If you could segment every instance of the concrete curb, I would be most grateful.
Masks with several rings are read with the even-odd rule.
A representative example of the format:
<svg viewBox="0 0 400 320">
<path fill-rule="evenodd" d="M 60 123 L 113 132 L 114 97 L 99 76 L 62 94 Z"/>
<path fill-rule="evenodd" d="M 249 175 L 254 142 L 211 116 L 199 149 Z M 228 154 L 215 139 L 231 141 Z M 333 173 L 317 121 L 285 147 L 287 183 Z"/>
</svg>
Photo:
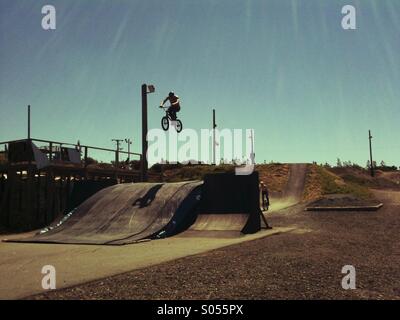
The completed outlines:
<svg viewBox="0 0 400 320">
<path fill-rule="evenodd" d="M 372 206 L 346 206 L 326 207 L 317 207 L 319 206 L 311 207 L 307 207 L 306 206 L 305 211 L 376 211 L 382 207 L 384 203 L 379 203 L 378 205 Z"/>
</svg>

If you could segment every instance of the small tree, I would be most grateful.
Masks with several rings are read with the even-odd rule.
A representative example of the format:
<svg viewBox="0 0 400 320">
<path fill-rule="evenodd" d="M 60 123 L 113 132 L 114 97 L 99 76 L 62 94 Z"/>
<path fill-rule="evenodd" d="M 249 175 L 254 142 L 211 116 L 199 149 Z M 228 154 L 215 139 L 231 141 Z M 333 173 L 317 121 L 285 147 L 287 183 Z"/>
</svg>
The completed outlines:
<svg viewBox="0 0 400 320">
<path fill-rule="evenodd" d="M 87 157 L 86 162 L 87 165 L 97 164 L 98 162 L 98 161 L 90 157 Z"/>
<path fill-rule="evenodd" d="M 335 166 L 340 167 L 342 167 L 342 163 L 340 159 L 341 158 L 337 158 L 337 165 Z"/>
</svg>

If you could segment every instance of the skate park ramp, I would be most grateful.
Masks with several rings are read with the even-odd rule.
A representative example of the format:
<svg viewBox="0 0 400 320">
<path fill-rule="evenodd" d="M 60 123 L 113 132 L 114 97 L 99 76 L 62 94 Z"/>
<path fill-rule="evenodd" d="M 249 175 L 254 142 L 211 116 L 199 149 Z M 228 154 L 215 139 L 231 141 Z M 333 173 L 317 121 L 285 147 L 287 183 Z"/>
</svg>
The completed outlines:
<svg viewBox="0 0 400 320">
<path fill-rule="evenodd" d="M 271 205 L 269 211 L 277 211 L 294 205 L 300 202 L 302 198 L 303 193 L 306 179 L 307 169 L 308 165 L 304 163 L 300 163 L 298 164 L 290 164 L 290 170 L 288 180 L 284 190 L 281 196 L 277 197 L 271 197 Z"/>
<path fill-rule="evenodd" d="M 12 241 L 17 242 L 58 243 L 83 244 L 98 244 L 119 245 L 137 242 L 146 239 L 151 239 L 164 230 L 165 236 L 180 232 L 179 228 L 188 223 L 187 219 L 194 219 L 193 215 L 200 200 L 199 194 L 202 182 L 198 181 L 178 183 L 146 183 L 120 184 L 105 188 L 92 196 L 75 209 L 68 219 L 57 227 L 36 236 Z"/>
<path fill-rule="evenodd" d="M 123 184 L 114 185 L 101 190 L 89 198 L 59 222 L 47 228 L 46 232 L 28 238 L 7 240 L 15 242 L 122 245 L 149 239 L 169 237 L 181 233 L 190 232 L 201 233 L 205 236 L 221 236 L 223 232 L 232 232 L 233 236 L 255 233 L 261 229 L 261 212 L 259 204 L 259 181 L 258 172 L 254 172 L 250 175 L 241 176 L 230 173 L 209 174 L 204 177 L 204 182 L 194 181 L 175 183 L 145 183 Z"/>
<path fill-rule="evenodd" d="M 183 236 L 192 235 L 201 231 L 205 235 L 222 235 L 221 232 L 231 232 L 231 235 L 248 234 L 255 233 L 261 229 L 261 214 L 259 203 L 259 179 L 258 172 L 254 172 L 250 175 L 246 175 L 240 176 L 233 173 L 223 173 L 206 175 L 204 178 L 204 183 L 202 187 L 202 196 L 195 222 L 191 225 L 189 229 Z"/>
</svg>

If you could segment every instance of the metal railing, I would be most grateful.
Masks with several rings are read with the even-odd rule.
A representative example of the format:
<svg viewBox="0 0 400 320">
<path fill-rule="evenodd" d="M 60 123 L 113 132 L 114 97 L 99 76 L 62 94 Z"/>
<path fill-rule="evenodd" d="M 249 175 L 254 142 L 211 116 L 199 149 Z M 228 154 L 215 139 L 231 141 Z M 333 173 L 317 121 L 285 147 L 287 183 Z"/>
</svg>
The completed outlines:
<svg viewBox="0 0 400 320">
<path fill-rule="evenodd" d="M 131 161 L 130 157 L 132 156 L 139 157 L 139 161 L 142 167 L 142 154 L 138 153 L 119 150 L 92 146 L 86 145 L 55 141 L 41 139 L 31 138 L 29 139 L 23 139 L 15 140 L 0 142 L 0 146 L 7 146 L 11 143 L 14 143 L 27 141 L 43 143 L 47 144 L 49 146 L 44 146 L 38 147 L 40 151 L 45 151 L 48 155 L 48 160 L 52 163 L 60 163 L 60 160 L 54 158 L 54 154 L 60 153 L 62 147 L 72 147 L 81 153 L 83 152 L 83 166 L 86 167 L 88 166 L 89 150 L 94 150 L 99 151 L 110 152 L 114 153 L 114 166 L 118 168 L 120 164 L 119 157 L 121 153 L 128 156 L 129 161 Z M 6 150 L 3 151 L 5 154 Z"/>
</svg>

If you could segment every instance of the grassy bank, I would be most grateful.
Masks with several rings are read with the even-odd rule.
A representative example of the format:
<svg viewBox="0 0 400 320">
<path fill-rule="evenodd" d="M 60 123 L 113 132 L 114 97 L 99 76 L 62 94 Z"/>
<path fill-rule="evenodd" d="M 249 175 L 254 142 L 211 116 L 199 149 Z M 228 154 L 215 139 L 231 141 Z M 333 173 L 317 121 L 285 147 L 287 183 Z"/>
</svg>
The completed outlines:
<svg viewBox="0 0 400 320">
<path fill-rule="evenodd" d="M 305 188 L 303 196 L 303 200 L 308 201 L 317 199 L 325 195 L 334 194 L 351 194 L 362 199 L 371 199 L 372 195 L 367 186 L 359 183 L 350 179 L 345 179 L 323 167 L 318 165 L 309 165 L 307 175 Z"/>
</svg>

